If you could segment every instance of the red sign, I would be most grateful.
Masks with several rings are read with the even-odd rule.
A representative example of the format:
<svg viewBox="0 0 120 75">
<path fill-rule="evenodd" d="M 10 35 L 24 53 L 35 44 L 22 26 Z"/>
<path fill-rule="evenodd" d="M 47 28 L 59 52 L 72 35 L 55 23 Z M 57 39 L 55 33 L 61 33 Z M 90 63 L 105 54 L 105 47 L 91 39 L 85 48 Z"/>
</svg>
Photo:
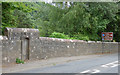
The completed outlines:
<svg viewBox="0 0 120 75">
<path fill-rule="evenodd" d="M 102 40 L 113 40 L 113 32 L 102 32 Z"/>
</svg>

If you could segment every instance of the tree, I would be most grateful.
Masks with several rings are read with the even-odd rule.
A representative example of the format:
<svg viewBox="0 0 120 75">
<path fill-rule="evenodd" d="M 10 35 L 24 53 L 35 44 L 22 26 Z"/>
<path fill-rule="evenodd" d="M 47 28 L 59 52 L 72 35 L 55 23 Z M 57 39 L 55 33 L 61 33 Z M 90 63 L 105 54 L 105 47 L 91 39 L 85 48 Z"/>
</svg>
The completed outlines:
<svg viewBox="0 0 120 75">
<path fill-rule="evenodd" d="M 2 26 L 4 30 L 4 27 L 20 27 L 35 28 L 39 29 L 41 37 L 42 36 L 49 37 L 52 33 L 56 32 L 57 33 L 63 33 L 72 39 L 89 40 L 101 40 L 101 33 L 104 32 L 113 32 L 114 34 L 114 40 L 119 41 L 120 41 L 120 39 L 117 37 L 120 37 L 119 30 L 120 32 L 120 25 L 119 27 L 120 19 L 117 3 L 108 3 L 110 2 L 104 3 L 94 3 L 91 2 L 87 3 L 77 2 L 71 3 L 71 6 L 69 7 L 66 6 L 66 2 L 64 7 L 63 3 L 59 2 L 58 3 L 54 2 L 54 4 L 50 4 L 42 2 L 36 2 L 32 3 L 28 2 L 16 2 L 12 3 L 3 2 L 2 11 L 3 9 L 2 17 L 2 21 L 3 19 Z"/>
<path fill-rule="evenodd" d="M 4 30 L 5 27 L 20 27 L 21 29 L 21 27 L 25 28 L 26 27 L 31 28 L 32 26 L 31 14 L 30 16 L 29 13 L 34 9 L 30 8 L 31 7 L 26 5 L 30 3 L 16 2 L 11 3 L 13 2 L 10 3 L 6 2 L 2 2 L 2 29 Z"/>
</svg>

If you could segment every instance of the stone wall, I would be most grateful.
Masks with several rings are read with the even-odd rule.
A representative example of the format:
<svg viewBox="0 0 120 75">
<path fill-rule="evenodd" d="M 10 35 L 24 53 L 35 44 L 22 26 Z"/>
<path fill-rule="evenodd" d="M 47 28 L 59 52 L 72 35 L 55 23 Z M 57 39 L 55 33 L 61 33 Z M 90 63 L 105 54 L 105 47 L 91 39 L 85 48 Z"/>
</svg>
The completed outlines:
<svg viewBox="0 0 120 75">
<path fill-rule="evenodd" d="M 12 63 L 14 62 L 15 64 L 16 58 L 18 58 L 22 60 L 28 60 L 30 56 L 28 55 L 32 54 L 30 52 L 31 51 L 30 47 L 29 43 L 30 44 L 29 42 L 36 40 L 39 38 L 39 31 L 38 29 L 28 28 L 5 28 L 4 33 L 5 36 L 2 36 L 2 45 L 3 43 L 2 48 L 2 56 L 3 56 L 2 58 L 3 64 Z M 35 46 L 35 43 L 34 44 Z M 29 53 L 28 51 L 29 50 Z"/>
<path fill-rule="evenodd" d="M 0 39 L 0 54 L 2 51 L 2 41 Z"/>
<path fill-rule="evenodd" d="M 43 59 L 59 57 L 76 56 L 91 54 L 96 54 L 109 53 L 113 53 L 118 52 L 118 43 L 116 42 L 100 42 L 88 41 L 88 42 L 80 40 L 72 40 L 64 39 L 52 38 L 44 37 L 40 37 L 40 38 L 32 40 L 29 40 L 29 60 Z M 2 60 L 3 64 L 14 63 L 15 63 L 16 59 L 16 58 L 20 58 L 21 60 L 22 56 L 22 47 L 21 42 L 23 41 L 19 40 L 2 40 L 3 45 L 2 46 Z"/>
<path fill-rule="evenodd" d="M 4 36 L 2 36 L 2 41 L 0 41 L 0 50 L 2 48 L 1 53 L 2 51 L 2 63 L 5 64 L 11 63 L 15 63 L 17 57 L 18 58 L 22 60 L 29 60 L 44 59 L 58 57 L 75 56 L 91 54 L 95 54 L 110 53 L 118 52 L 118 43 L 116 42 L 100 42 L 88 41 L 88 42 L 80 40 L 73 40 L 63 39 L 53 38 L 43 37 L 39 37 L 39 31 L 38 29 L 26 28 L 5 28 L 4 34 L 6 35 Z"/>
<path fill-rule="evenodd" d="M 0 74 L 2 70 L 1 71 L 2 65 L 1 67 L 2 63 L 2 41 L 0 39 L 0 67 L 1 65 L 0 70 Z"/>
<path fill-rule="evenodd" d="M 21 60 L 21 41 L 19 40 L 2 40 L 3 45 L 2 46 L 2 60 L 3 64 L 12 63 L 16 61 L 16 58 L 20 58 Z"/>
<path fill-rule="evenodd" d="M 39 40 L 34 41 L 32 42 L 31 40 L 30 47 L 30 59 L 44 59 L 56 57 L 60 57 L 73 56 L 85 55 L 90 54 L 96 54 L 109 53 L 113 53 L 118 52 L 118 43 L 116 42 L 101 42 L 87 41 L 89 42 L 78 40 L 74 40 L 60 39 L 54 38 L 40 37 Z"/>
</svg>

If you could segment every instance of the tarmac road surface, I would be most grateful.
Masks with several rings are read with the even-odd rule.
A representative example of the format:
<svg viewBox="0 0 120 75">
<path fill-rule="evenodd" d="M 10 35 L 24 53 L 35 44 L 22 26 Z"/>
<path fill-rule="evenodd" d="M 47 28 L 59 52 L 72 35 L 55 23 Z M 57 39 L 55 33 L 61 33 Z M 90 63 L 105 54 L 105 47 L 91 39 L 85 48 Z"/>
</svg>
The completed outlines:
<svg viewBox="0 0 120 75">
<path fill-rule="evenodd" d="M 99 57 L 93 57 L 85 59 L 72 61 L 67 63 L 59 64 L 47 67 L 41 68 L 36 68 L 28 70 L 20 71 L 18 72 L 21 73 L 119 73 L 120 71 L 118 71 L 118 64 L 119 66 L 118 61 L 118 55 L 117 53 L 115 54 L 103 55 Z"/>
</svg>

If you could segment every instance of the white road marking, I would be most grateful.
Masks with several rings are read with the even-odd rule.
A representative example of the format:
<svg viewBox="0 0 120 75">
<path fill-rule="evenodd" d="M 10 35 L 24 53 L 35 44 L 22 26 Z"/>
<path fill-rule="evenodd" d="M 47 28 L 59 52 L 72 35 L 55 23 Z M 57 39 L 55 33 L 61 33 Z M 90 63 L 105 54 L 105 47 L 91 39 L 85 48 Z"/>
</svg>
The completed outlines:
<svg viewBox="0 0 120 75">
<path fill-rule="evenodd" d="M 110 67 L 115 67 L 119 65 L 117 64 L 115 64 L 112 66 Z"/>
<path fill-rule="evenodd" d="M 110 63 L 100 66 L 105 68 L 110 67 L 114 67 L 118 66 L 118 61 L 117 61 Z"/>
<path fill-rule="evenodd" d="M 91 71 L 89 70 L 87 70 L 82 72 L 80 73 L 87 73 Z"/>
<path fill-rule="evenodd" d="M 90 73 L 96 73 L 100 72 L 100 70 L 94 69 L 93 68 L 93 72 Z"/>
<path fill-rule="evenodd" d="M 117 61 L 110 63 L 106 64 L 106 65 L 110 65 L 116 63 L 118 63 L 118 61 Z"/>
<path fill-rule="evenodd" d="M 105 65 L 100 66 L 103 67 L 107 68 L 109 66 Z"/>
<path fill-rule="evenodd" d="M 94 70 L 87 70 L 80 73 L 97 73 L 101 71 L 97 69 L 92 69 Z"/>
<path fill-rule="evenodd" d="M 118 63 L 120 63 L 118 61 L 114 61 L 114 62 L 103 65 L 100 66 L 105 68 L 109 67 L 115 67 L 119 65 Z M 97 69 L 91 69 L 93 70 L 87 70 L 79 73 L 97 73 L 101 71 Z"/>
</svg>

